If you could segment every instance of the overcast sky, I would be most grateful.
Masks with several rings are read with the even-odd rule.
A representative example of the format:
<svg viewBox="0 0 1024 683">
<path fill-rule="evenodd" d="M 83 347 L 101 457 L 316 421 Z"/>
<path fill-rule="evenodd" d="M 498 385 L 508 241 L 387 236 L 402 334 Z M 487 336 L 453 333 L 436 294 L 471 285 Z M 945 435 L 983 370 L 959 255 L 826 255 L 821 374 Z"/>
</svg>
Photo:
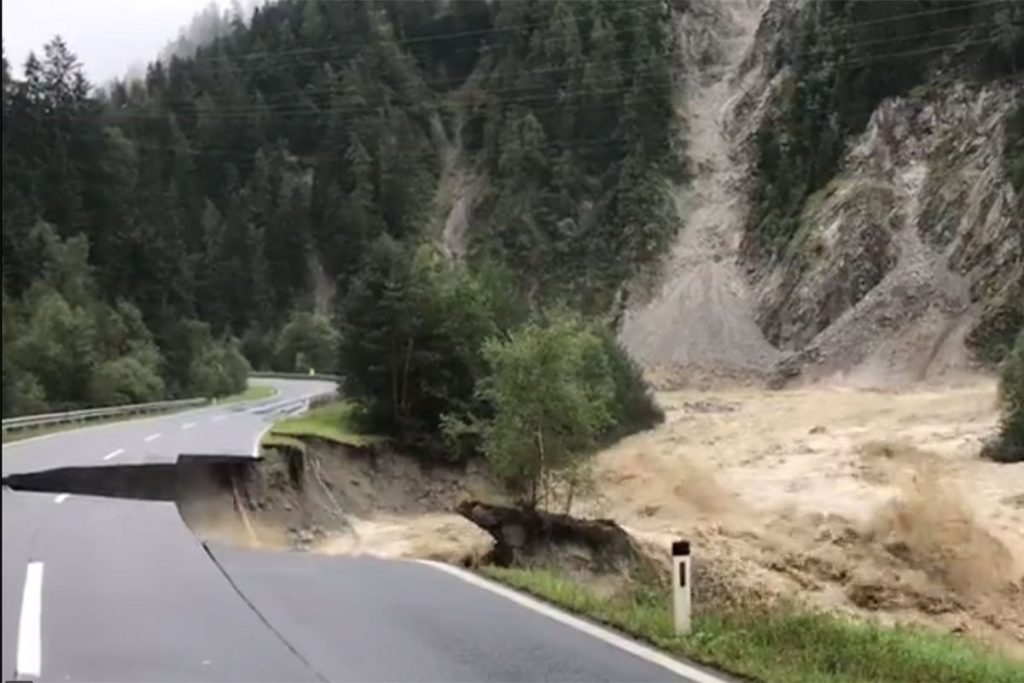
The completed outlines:
<svg viewBox="0 0 1024 683">
<path fill-rule="evenodd" d="M 148 63 L 186 25 L 192 17 L 209 4 L 210 0 L 2 0 L 2 30 L 4 47 L 8 59 L 18 73 L 30 49 L 41 55 L 43 44 L 56 34 L 61 35 L 84 65 L 87 76 L 95 84 L 102 84 L 116 76 L 122 76 L 131 65 Z M 224 2 L 218 2 L 221 7 L 229 6 Z"/>
</svg>

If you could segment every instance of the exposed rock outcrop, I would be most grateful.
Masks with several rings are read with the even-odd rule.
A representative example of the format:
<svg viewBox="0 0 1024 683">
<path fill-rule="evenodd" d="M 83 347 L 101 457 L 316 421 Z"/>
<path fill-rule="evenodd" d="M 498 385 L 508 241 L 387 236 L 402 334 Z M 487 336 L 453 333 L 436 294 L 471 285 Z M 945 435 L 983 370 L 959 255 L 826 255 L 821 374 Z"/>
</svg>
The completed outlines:
<svg viewBox="0 0 1024 683">
<path fill-rule="evenodd" d="M 1008 86 L 971 87 L 958 85 L 932 89 L 926 96 L 888 99 L 875 111 L 864 133 L 852 142 L 838 175 L 806 203 L 799 232 L 781 259 L 753 267 L 759 322 L 773 344 L 797 355 L 790 360 L 790 373 L 797 366 L 809 377 L 856 371 L 871 380 L 920 380 L 971 364 L 970 340 L 983 332 L 992 311 L 1024 319 L 1024 220 L 1016 209 L 1017 200 L 1003 168 L 1002 127 L 1020 92 Z"/>
<path fill-rule="evenodd" d="M 712 4 L 696 0 L 680 10 L 680 39 L 683 57 L 680 111 L 695 177 L 678 194 L 680 226 L 676 247 L 663 263 L 661 284 L 648 299 L 633 295 L 623 318 L 621 340 L 657 381 L 688 385 L 697 367 L 702 378 L 771 377 L 776 382 L 851 374 L 872 384 L 920 380 L 967 368 L 992 357 L 993 340 L 1008 338 L 1024 323 L 1024 217 L 1005 167 L 1003 126 L 1024 97 L 1021 83 L 968 84 L 947 74 L 907 96 L 882 100 L 863 132 L 850 139 L 836 175 L 805 203 L 797 232 L 780 254 L 751 248 L 756 227 L 749 219 L 758 131 L 773 127 L 780 96 L 794 86 L 792 72 L 776 55 L 778 42 L 796 30 L 799 3 L 792 0 L 732 0 Z"/>
</svg>

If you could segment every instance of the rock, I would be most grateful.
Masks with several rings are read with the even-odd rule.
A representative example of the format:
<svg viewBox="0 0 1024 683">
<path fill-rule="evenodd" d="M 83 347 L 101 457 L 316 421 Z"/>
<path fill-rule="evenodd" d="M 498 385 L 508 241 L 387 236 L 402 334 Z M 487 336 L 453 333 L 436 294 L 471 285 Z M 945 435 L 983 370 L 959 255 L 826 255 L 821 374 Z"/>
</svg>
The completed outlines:
<svg viewBox="0 0 1024 683">
<path fill-rule="evenodd" d="M 826 427 L 819 425 L 813 427 L 809 430 L 809 434 L 822 434 L 826 432 Z"/>
</svg>

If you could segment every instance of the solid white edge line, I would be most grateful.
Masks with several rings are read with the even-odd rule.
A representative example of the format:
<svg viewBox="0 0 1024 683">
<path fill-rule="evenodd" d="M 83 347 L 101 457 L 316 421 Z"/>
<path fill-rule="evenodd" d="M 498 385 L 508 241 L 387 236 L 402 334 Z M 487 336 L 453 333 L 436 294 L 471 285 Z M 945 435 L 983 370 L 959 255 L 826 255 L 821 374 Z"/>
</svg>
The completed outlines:
<svg viewBox="0 0 1024 683">
<path fill-rule="evenodd" d="M 108 461 L 124 452 L 124 449 L 118 449 L 111 452 L 104 456 L 102 460 Z"/>
<path fill-rule="evenodd" d="M 26 677 L 37 678 L 41 675 L 41 627 L 43 568 L 43 562 L 29 562 L 27 567 L 19 621 L 17 650 L 15 671 L 18 678 Z"/>
<path fill-rule="evenodd" d="M 534 611 L 622 650 L 628 653 L 665 669 L 694 683 L 729 683 L 728 679 L 718 677 L 706 671 L 696 668 L 656 650 L 563 611 L 547 603 L 498 584 L 465 570 L 440 562 L 428 560 L 416 560 L 417 562 L 448 573 L 479 588 L 489 591 L 514 602 L 521 606 Z"/>
<path fill-rule="evenodd" d="M 156 433 L 145 437 L 144 440 L 146 442 L 150 442 L 157 439 L 161 437 L 163 435 L 160 433 Z"/>
<path fill-rule="evenodd" d="M 60 504 L 64 502 L 68 498 L 70 494 L 66 493 L 63 493 L 56 496 L 54 500 L 54 504 Z"/>
</svg>

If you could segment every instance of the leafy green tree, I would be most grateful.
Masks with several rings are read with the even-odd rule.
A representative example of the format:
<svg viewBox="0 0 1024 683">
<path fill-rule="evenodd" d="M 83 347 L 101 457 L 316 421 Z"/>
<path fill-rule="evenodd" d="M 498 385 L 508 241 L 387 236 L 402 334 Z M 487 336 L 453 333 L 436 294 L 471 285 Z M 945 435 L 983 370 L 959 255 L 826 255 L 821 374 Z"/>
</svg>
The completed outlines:
<svg viewBox="0 0 1024 683">
<path fill-rule="evenodd" d="M 203 350 L 192 362 L 189 368 L 189 381 L 190 393 L 213 398 L 238 393 L 245 389 L 251 367 L 234 343 L 223 342 L 212 344 Z"/>
<path fill-rule="evenodd" d="M 166 393 L 164 383 L 158 372 L 158 356 L 154 348 L 148 352 L 142 351 L 101 363 L 95 370 L 90 380 L 89 391 L 90 404 L 99 406 L 128 404 L 149 402 L 162 399 Z"/>
<path fill-rule="evenodd" d="M 492 335 L 504 334 L 522 310 L 496 269 L 492 269 L 493 279 L 482 280 L 460 267 L 446 262 L 426 247 L 413 252 L 386 237 L 377 241 L 362 272 L 356 277 L 342 310 L 343 325 L 340 361 L 346 392 L 364 403 L 371 428 L 396 436 L 398 441 L 418 448 L 427 456 L 441 456 L 446 448 L 440 429 L 443 414 L 472 412 L 478 404 L 474 385 L 484 371 L 483 341 Z M 451 455 L 459 458 L 468 454 L 467 449 Z"/>
<path fill-rule="evenodd" d="M 48 397 L 57 405 L 70 406 L 81 405 L 87 397 L 87 388 L 92 371 L 98 360 L 98 339 L 94 319 L 85 308 L 70 305 L 60 293 L 40 286 L 28 294 L 25 305 L 29 312 L 23 333 L 13 344 L 9 351 L 20 369 L 36 378 Z"/>
<path fill-rule="evenodd" d="M 573 493 L 582 478 L 585 457 L 614 422 L 615 385 L 610 378 L 604 344 L 587 326 L 571 319 L 560 319 L 548 325 L 528 324 L 508 339 L 493 339 L 486 344 L 484 354 L 491 372 L 481 383 L 481 394 L 493 408 L 493 417 L 483 423 L 483 450 L 495 470 L 529 506 L 547 505 L 560 483 L 566 487 L 566 508 L 571 507 Z"/>
<path fill-rule="evenodd" d="M 51 404 L 47 397 L 44 389 L 35 376 L 30 373 L 19 372 L 13 378 L 13 390 L 10 399 L 14 407 L 10 414 L 14 415 L 23 414 L 29 415 L 47 412 L 51 408 Z"/>
<path fill-rule="evenodd" d="M 311 370 L 322 373 L 333 373 L 337 367 L 338 336 L 330 319 L 325 316 L 306 311 L 295 311 L 278 336 L 276 351 L 277 365 L 280 370 L 305 372 Z"/>
</svg>

